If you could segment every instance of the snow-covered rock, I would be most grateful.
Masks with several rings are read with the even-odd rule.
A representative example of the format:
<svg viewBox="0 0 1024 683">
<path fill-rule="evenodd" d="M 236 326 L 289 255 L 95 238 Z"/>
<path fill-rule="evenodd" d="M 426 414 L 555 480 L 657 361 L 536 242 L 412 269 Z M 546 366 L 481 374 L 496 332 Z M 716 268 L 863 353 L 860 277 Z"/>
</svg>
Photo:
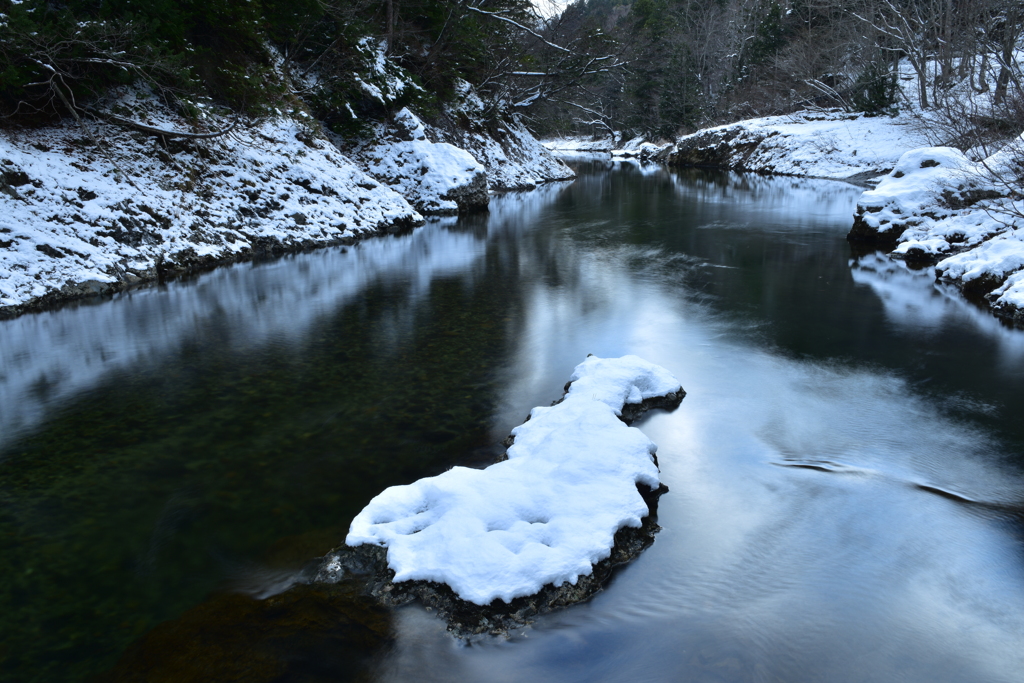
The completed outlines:
<svg viewBox="0 0 1024 683">
<path fill-rule="evenodd" d="M 646 140 L 641 136 L 629 141 L 620 149 L 614 149 L 611 153 L 613 157 L 637 158 L 643 161 L 651 160 L 657 157 L 664 151 L 673 146 L 671 142 L 660 145 Z"/>
<path fill-rule="evenodd" d="M 870 241 L 896 241 L 907 229 L 927 224 L 929 228 L 935 221 L 953 215 L 957 206 L 984 193 L 978 185 L 976 174 L 971 173 L 973 165 L 959 150 L 946 147 L 924 147 L 904 153 L 890 174 L 882 179 L 876 187 L 863 193 L 858 202 L 854 226 L 850 235 L 851 239 L 866 239 Z M 934 254 L 948 251 L 952 242 L 963 242 L 966 236 L 961 235 L 933 246 L 929 251 Z M 971 239 L 979 241 L 985 236 L 972 232 Z"/>
<path fill-rule="evenodd" d="M 433 124 L 427 127 L 428 135 L 439 141 L 450 143 L 471 153 L 486 169 L 489 186 L 494 191 L 530 189 L 541 183 L 575 178 L 575 173 L 540 143 L 527 129 L 520 119 L 512 115 L 493 118 L 484 103 L 465 81 L 459 83 L 456 102 L 448 106 Z"/>
<path fill-rule="evenodd" d="M 177 272 L 266 253 L 330 243 L 347 243 L 370 234 L 409 228 L 423 221 L 419 213 L 400 195 L 366 175 L 317 132 L 318 127 L 284 116 L 213 139 L 182 142 L 172 139 L 163 147 L 157 139 L 109 125 L 90 124 L 91 134 L 73 124 L 32 131 L 5 131 L 0 143 L 0 311 L 10 314 L 47 302 L 92 293 L 112 291 Z M 172 119 L 158 122 L 163 126 L 188 130 L 186 123 Z"/>
<path fill-rule="evenodd" d="M 903 152 L 927 144 L 924 134 L 911 117 L 870 117 L 842 112 L 802 112 L 794 114 L 753 119 L 707 129 L 676 139 L 674 151 L 668 155 L 668 164 L 679 166 L 700 166 L 763 173 L 863 180 L 886 173 L 893 168 Z"/>
<path fill-rule="evenodd" d="M 527 422 L 513 430 L 507 459 L 482 470 L 459 467 L 408 485 L 391 487 L 373 499 L 353 521 L 345 543 L 349 546 L 386 546 L 388 567 L 394 572 L 393 582 L 433 582 L 446 584 L 463 600 L 478 606 L 533 595 L 547 585 L 574 585 L 612 552 L 618 530 L 638 527 L 650 511 L 638 487 L 656 491 L 661 486 L 653 443 L 638 430 L 624 423 L 652 404 L 675 408 L 684 393 L 678 381 L 665 369 L 633 356 L 605 360 L 592 356 L 576 367 L 564 399 L 550 407 L 534 407 Z"/>
<path fill-rule="evenodd" d="M 486 208 L 488 201 L 488 186 L 486 170 L 470 153 L 453 145 L 428 139 L 423 122 L 407 108 L 403 108 L 389 125 L 379 124 L 374 135 L 367 140 L 347 150 L 351 157 L 367 173 L 408 199 L 419 212 L 427 214 L 452 214 Z"/>
<path fill-rule="evenodd" d="M 980 162 L 973 162 L 958 150 L 940 147 L 916 149 L 904 154 L 895 168 L 877 187 L 861 194 L 849 239 L 894 246 L 892 255 L 898 258 L 934 263 L 936 278 L 954 284 L 966 293 L 985 297 L 999 316 L 1024 324 L 1024 202 L 1016 198 L 1009 189 L 1024 176 L 1024 138 Z"/>
<path fill-rule="evenodd" d="M 588 155 L 598 155 L 605 156 L 610 154 L 615 147 L 615 140 L 608 138 L 596 140 L 588 136 L 585 137 L 570 137 L 550 139 L 542 141 L 543 146 L 557 156 L 565 156 L 572 157 Z"/>
</svg>

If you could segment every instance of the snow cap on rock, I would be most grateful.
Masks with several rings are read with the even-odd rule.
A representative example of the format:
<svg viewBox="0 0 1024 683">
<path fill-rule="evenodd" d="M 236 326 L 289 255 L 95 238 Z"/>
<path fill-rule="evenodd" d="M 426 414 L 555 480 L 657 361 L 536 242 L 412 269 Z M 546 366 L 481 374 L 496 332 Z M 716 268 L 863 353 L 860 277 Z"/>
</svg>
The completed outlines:
<svg viewBox="0 0 1024 683">
<path fill-rule="evenodd" d="M 508 450 L 508 459 L 482 470 L 460 467 L 407 485 L 390 487 L 372 500 L 352 522 L 346 541 L 347 545 L 376 544 L 388 547 L 388 566 L 395 571 L 394 581 L 422 580 L 446 583 L 463 599 L 480 605 L 535 594 L 546 584 L 576 583 L 579 576 L 591 574 L 594 564 L 610 555 L 616 531 L 624 527 L 638 527 L 649 511 L 637 488 L 638 483 L 655 490 L 661 484 L 653 456 L 657 448 L 643 433 L 619 420 L 623 406 L 682 391 L 679 382 L 665 369 L 634 356 L 606 360 L 592 356 L 576 367 L 567 396 L 555 406 L 534 408 L 528 421 L 513 430 L 515 442 Z"/>
</svg>

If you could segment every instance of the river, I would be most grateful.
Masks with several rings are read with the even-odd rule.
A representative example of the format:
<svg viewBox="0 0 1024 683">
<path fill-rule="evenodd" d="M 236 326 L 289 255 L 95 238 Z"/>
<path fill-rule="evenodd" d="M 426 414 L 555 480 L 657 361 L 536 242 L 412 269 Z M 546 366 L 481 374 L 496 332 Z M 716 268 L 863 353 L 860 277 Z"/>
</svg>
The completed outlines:
<svg viewBox="0 0 1024 683">
<path fill-rule="evenodd" d="M 1024 336 L 915 271 L 875 253 L 854 253 L 844 239 L 859 189 L 837 182 L 581 162 L 577 181 L 493 198 L 490 214 L 437 220 L 409 234 L 220 269 L 197 277 L 0 323 L 0 679 L 16 681 L 133 680 L 187 680 L 188 661 L 247 662 L 247 680 L 502 681 L 1019 681 L 1024 661 Z M 548 405 L 585 355 L 635 354 L 671 369 L 688 393 L 680 408 L 636 423 L 657 444 L 664 483 L 656 542 L 590 602 L 541 618 L 509 639 L 454 640 L 438 619 L 417 605 L 355 618 L 376 625 L 373 639 L 333 627 L 322 598 L 289 588 L 301 564 L 342 542 L 349 519 L 378 491 L 461 464 L 484 465 L 501 453 L 499 442 L 536 405 Z M 231 634 L 256 622 L 274 641 L 233 642 Z M 296 594 L 303 607 L 285 618 L 266 607 Z"/>
</svg>

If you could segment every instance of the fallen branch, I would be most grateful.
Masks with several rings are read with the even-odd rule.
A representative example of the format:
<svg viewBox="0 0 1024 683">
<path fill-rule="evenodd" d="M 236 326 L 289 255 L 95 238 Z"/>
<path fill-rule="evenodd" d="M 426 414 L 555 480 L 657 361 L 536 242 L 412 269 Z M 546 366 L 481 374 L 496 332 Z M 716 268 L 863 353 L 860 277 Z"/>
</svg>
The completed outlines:
<svg viewBox="0 0 1024 683">
<path fill-rule="evenodd" d="M 174 131 L 158 128 L 140 123 L 111 114 L 88 108 L 88 112 L 111 123 L 147 134 L 169 138 L 208 139 L 223 136 L 233 131 L 237 126 L 241 117 L 237 114 L 229 126 L 221 130 L 208 133 L 191 133 L 183 131 Z"/>
</svg>

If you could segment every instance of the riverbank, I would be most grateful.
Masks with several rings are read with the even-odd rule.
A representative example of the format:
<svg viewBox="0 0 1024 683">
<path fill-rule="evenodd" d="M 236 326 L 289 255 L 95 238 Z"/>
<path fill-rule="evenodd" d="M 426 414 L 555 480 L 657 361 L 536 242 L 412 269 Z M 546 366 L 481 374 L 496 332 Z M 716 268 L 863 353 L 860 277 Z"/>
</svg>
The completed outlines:
<svg viewBox="0 0 1024 683">
<path fill-rule="evenodd" d="M 353 155 L 304 112 L 296 110 L 208 139 L 171 138 L 149 135 L 104 122 L 7 131 L 0 145 L 0 317 L 10 317 L 82 297 L 107 294 L 231 262 L 331 245 L 350 244 L 367 237 L 405 231 L 423 223 L 425 214 L 486 210 L 488 193 L 572 177 L 572 171 L 549 155 L 518 121 L 509 121 L 503 129 L 507 144 L 482 132 L 465 134 L 490 152 L 483 159 L 442 140 L 444 128 L 428 126 L 406 109 L 391 124 L 379 126 Z M 147 125 L 164 130 L 187 131 L 195 128 L 131 92 L 123 103 Z"/>
<path fill-rule="evenodd" d="M 892 258 L 904 260 L 919 268 L 930 267 L 937 281 L 953 284 L 968 298 L 1014 326 L 1024 326 L 1024 241 L 1017 235 L 1024 224 L 1024 204 L 1018 195 L 1024 173 L 1024 140 L 1020 139 L 984 160 L 971 160 L 955 149 L 930 146 L 924 123 L 914 116 L 876 117 L 840 112 L 806 112 L 790 115 L 753 119 L 703 130 L 679 138 L 671 145 L 647 156 L 671 167 L 703 167 L 754 173 L 835 179 L 867 187 L 857 204 L 849 239 L 885 250 Z M 612 153 L 613 144 L 575 140 L 544 142 L 558 154 Z"/>
</svg>

